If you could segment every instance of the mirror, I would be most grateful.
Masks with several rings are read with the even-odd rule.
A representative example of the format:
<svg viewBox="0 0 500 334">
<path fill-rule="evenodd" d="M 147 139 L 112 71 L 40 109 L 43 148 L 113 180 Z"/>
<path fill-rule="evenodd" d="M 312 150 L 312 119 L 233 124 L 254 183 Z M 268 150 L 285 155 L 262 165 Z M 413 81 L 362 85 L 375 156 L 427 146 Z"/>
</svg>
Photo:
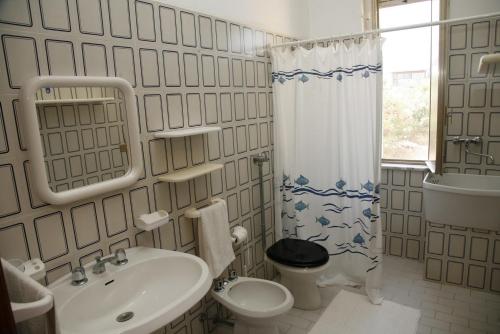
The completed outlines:
<svg viewBox="0 0 500 334">
<path fill-rule="evenodd" d="M 129 157 L 127 147 L 128 137 L 126 113 L 124 109 L 123 94 L 118 88 L 92 87 L 68 87 L 50 88 L 40 88 L 36 94 L 36 105 L 40 136 L 44 154 L 45 170 L 50 188 L 54 192 L 61 192 L 100 182 L 117 178 L 124 175 L 128 170 Z"/>
<path fill-rule="evenodd" d="M 132 88 L 128 82 L 119 78 L 95 77 L 47 77 L 35 77 L 26 83 L 21 92 L 21 101 L 23 105 L 23 131 L 28 142 L 28 148 L 32 165 L 32 178 L 38 194 L 45 201 L 52 204 L 63 204 L 129 186 L 138 180 L 142 166 L 142 159 L 140 153 L 139 132 L 135 99 Z"/>
</svg>

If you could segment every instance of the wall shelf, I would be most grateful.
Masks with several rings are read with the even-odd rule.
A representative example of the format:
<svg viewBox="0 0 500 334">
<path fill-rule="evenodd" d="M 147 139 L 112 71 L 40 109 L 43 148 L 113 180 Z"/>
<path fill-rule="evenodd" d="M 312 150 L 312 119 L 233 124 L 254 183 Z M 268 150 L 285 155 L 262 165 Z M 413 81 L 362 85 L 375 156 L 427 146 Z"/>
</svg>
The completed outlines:
<svg viewBox="0 0 500 334">
<path fill-rule="evenodd" d="M 159 176 L 157 180 L 164 182 L 170 182 L 174 183 L 187 181 L 203 175 L 208 174 L 214 171 L 222 169 L 224 166 L 221 164 L 208 163 L 206 164 L 199 165 L 192 167 L 188 168 L 167 174 Z"/>
<path fill-rule="evenodd" d="M 213 132 L 221 131 L 221 127 L 217 127 L 213 126 L 215 127 L 199 127 L 182 129 L 169 131 L 164 131 L 155 133 L 154 136 L 156 138 L 177 138 L 181 137 L 192 136 L 202 134 Z"/>
<path fill-rule="evenodd" d="M 71 99 L 63 99 L 41 100 L 35 100 L 35 104 L 38 105 L 59 104 L 75 104 L 92 103 L 107 102 L 115 100 L 115 98 L 113 97 L 103 97 L 101 98 L 93 98 Z"/>
</svg>

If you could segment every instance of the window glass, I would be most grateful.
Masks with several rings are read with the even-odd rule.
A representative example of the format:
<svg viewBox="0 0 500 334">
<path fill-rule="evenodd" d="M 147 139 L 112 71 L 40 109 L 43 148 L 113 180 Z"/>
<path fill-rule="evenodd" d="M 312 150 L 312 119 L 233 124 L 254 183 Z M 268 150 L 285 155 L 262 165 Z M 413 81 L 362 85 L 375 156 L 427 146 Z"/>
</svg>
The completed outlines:
<svg viewBox="0 0 500 334">
<path fill-rule="evenodd" d="M 383 54 L 384 77 L 383 94 L 383 158 L 393 160 L 427 160 L 429 152 L 429 131 L 431 70 L 431 27 L 384 33 Z M 432 8 L 430 0 L 395 6 L 379 8 L 379 24 L 381 29 L 427 22 L 431 21 Z"/>
</svg>

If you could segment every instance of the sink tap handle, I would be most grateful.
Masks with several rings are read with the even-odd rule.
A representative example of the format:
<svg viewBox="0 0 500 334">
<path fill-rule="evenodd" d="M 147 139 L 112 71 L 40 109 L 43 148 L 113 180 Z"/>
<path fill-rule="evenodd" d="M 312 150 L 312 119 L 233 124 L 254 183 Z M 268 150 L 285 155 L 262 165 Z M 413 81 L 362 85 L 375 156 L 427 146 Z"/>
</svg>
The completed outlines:
<svg viewBox="0 0 500 334">
<path fill-rule="evenodd" d="M 214 291 L 216 292 L 220 292 L 224 290 L 224 281 L 222 280 L 216 280 L 215 282 Z"/>
<path fill-rule="evenodd" d="M 118 265 L 123 265 L 127 263 L 128 261 L 125 250 L 122 248 L 120 248 L 115 251 L 115 263 Z"/>
<path fill-rule="evenodd" d="M 228 281 L 229 280 L 231 282 L 239 278 L 238 277 L 236 270 L 235 272 L 235 270 L 231 270 L 229 273 Z"/>
<path fill-rule="evenodd" d="M 84 284 L 87 283 L 88 279 L 86 276 L 85 269 L 82 267 L 77 267 L 72 270 L 72 279 L 71 284 L 75 286 L 79 286 Z"/>
<path fill-rule="evenodd" d="M 480 144 L 482 142 L 482 138 L 478 136 L 474 137 L 469 140 L 469 143 L 478 144 Z"/>
</svg>

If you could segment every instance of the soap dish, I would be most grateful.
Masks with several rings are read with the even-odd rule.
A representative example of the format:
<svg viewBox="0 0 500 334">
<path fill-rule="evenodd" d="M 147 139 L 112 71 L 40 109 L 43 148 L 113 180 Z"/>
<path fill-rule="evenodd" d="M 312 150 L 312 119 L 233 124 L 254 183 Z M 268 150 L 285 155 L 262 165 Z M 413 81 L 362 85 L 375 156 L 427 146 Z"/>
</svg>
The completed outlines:
<svg viewBox="0 0 500 334">
<path fill-rule="evenodd" d="M 148 214 L 144 214 L 139 217 L 136 222 L 136 227 L 142 230 L 150 231 L 163 225 L 169 222 L 169 216 L 168 212 L 163 210 L 159 210 L 159 211 Z"/>
</svg>

